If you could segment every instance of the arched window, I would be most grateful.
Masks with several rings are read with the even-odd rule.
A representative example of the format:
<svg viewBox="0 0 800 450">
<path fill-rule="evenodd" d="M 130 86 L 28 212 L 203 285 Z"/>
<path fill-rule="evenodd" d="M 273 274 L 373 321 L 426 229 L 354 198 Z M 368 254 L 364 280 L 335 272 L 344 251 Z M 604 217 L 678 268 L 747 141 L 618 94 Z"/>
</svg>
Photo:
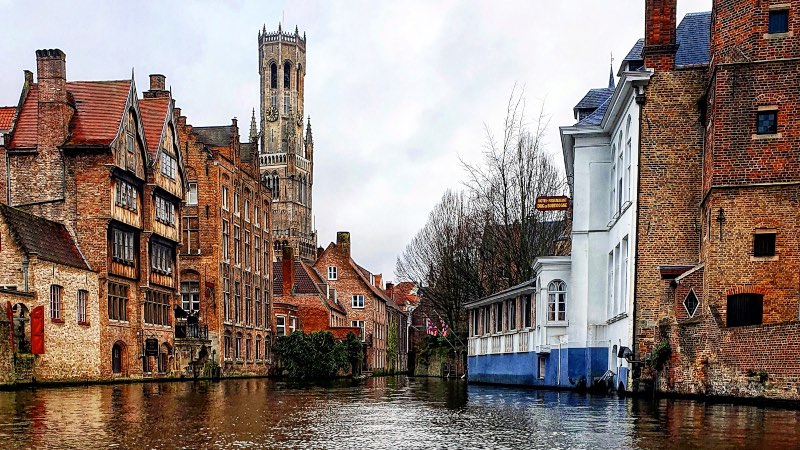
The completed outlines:
<svg viewBox="0 0 800 450">
<path fill-rule="evenodd" d="M 548 321 L 566 321 L 566 316 L 567 287 L 565 282 L 560 280 L 553 280 L 548 286 Z"/>
<path fill-rule="evenodd" d="M 242 334 L 237 332 L 236 336 L 234 352 L 235 352 L 235 358 L 240 359 L 242 358 Z"/>
<path fill-rule="evenodd" d="M 273 89 L 277 89 L 277 65 L 273 62 L 270 66 L 270 87 Z"/>
<path fill-rule="evenodd" d="M 228 333 L 226 330 L 224 337 L 224 358 L 229 360 L 232 356 L 232 338 L 229 331 Z"/>
<path fill-rule="evenodd" d="M 296 88 L 298 92 L 298 99 L 301 98 L 302 94 L 303 87 L 302 72 L 302 65 L 298 64 L 297 70 L 296 81 Z"/>
<path fill-rule="evenodd" d="M 284 89 L 290 89 L 291 85 L 291 65 L 288 61 L 284 63 L 283 71 L 284 73 Z"/>
<path fill-rule="evenodd" d="M 277 172 L 273 172 L 272 177 L 272 196 L 276 199 L 280 197 L 280 180 L 279 176 Z"/>
</svg>

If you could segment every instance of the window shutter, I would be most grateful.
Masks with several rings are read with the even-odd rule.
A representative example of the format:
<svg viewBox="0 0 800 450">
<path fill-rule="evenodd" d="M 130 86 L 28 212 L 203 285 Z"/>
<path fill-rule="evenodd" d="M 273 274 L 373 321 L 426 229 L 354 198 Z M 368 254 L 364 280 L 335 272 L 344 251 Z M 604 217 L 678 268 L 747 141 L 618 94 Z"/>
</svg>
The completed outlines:
<svg viewBox="0 0 800 450">
<path fill-rule="evenodd" d="M 39 355 L 44 353 L 44 306 L 38 306 L 32 309 L 30 316 L 31 318 L 31 353 Z"/>
</svg>

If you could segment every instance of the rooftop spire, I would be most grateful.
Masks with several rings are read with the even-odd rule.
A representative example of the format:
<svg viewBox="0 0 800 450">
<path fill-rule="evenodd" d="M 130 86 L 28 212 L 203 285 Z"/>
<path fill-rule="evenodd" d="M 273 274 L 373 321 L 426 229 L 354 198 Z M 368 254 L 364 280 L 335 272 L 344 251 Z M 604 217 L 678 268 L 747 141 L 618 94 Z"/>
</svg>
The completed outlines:
<svg viewBox="0 0 800 450">
<path fill-rule="evenodd" d="M 609 83 L 608 88 L 610 89 L 614 89 L 615 87 L 615 83 L 613 69 L 613 63 L 614 59 L 613 57 L 613 53 L 611 54 L 610 63 Z"/>
<path fill-rule="evenodd" d="M 252 143 L 256 142 L 258 136 L 257 132 L 257 128 L 255 114 L 255 110 L 253 107 L 253 109 L 250 126 L 250 142 Z"/>
<path fill-rule="evenodd" d="M 310 114 L 307 119 L 306 140 L 307 143 L 313 145 L 313 141 L 311 125 L 310 120 Z"/>
</svg>

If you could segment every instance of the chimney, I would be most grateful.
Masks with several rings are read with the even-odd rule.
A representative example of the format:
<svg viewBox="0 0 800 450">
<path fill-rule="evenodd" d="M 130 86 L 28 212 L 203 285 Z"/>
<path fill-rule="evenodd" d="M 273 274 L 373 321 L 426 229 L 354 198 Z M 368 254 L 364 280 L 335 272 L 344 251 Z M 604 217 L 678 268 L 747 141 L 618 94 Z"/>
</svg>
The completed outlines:
<svg viewBox="0 0 800 450">
<path fill-rule="evenodd" d="M 68 94 L 66 84 L 66 69 L 65 54 L 59 49 L 36 50 L 37 63 L 38 103 L 39 118 L 37 131 L 39 152 L 53 152 L 58 155 L 57 147 L 63 145 L 68 135 L 68 126 L 71 119 L 72 109 L 68 103 Z M 42 160 L 51 163 L 52 167 L 40 167 L 44 170 L 60 170 L 61 162 L 60 157 L 54 158 L 46 158 Z M 48 173 L 59 173 L 57 172 L 44 172 Z"/>
<path fill-rule="evenodd" d="M 375 274 L 374 277 L 375 286 L 379 288 L 382 288 L 383 283 L 382 280 L 382 274 Z"/>
<path fill-rule="evenodd" d="M 36 50 L 37 64 L 37 79 L 39 86 L 39 103 L 67 103 L 66 76 L 66 69 L 65 54 L 59 49 Z"/>
<path fill-rule="evenodd" d="M 351 254 L 350 241 L 350 232 L 341 231 L 337 233 L 337 238 L 336 242 L 338 247 L 340 247 L 343 253 L 349 258 Z"/>
<path fill-rule="evenodd" d="M 677 0 L 645 0 L 645 41 L 643 51 L 645 66 L 660 71 L 672 70 L 675 63 L 675 56 L 677 49 L 676 41 L 677 7 Z"/>
<path fill-rule="evenodd" d="M 143 93 L 144 98 L 160 98 L 169 97 L 169 91 L 166 90 L 166 77 L 161 74 L 149 74 L 150 85 L 150 90 Z"/>
<path fill-rule="evenodd" d="M 292 296 L 295 277 L 294 265 L 293 248 L 289 245 L 283 246 L 283 253 L 281 262 L 282 266 L 282 287 L 284 296 Z"/>
<path fill-rule="evenodd" d="M 391 282 L 387 282 L 386 285 L 385 291 L 387 295 L 388 296 L 393 299 L 394 299 L 393 293 L 394 288 L 394 284 Z"/>
</svg>

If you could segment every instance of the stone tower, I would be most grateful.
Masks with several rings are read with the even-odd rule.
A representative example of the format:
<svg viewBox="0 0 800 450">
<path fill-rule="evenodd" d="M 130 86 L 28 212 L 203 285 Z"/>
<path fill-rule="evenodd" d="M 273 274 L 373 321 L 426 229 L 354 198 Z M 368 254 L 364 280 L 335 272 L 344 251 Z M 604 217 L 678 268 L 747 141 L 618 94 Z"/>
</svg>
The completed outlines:
<svg viewBox="0 0 800 450">
<path fill-rule="evenodd" d="M 260 167 L 263 179 L 273 192 L 273 242 L 276 258 L 280 258 L 282 246 L 290 245 L 301 258 L 312 261 L 316 259 L 316 232 L 312 226 L 313 146 L 310 122 L 304 123 L 304 79 L 306 71 L 306 42 L 305 33 L 301 36 L 296 28 L 293 32 L 284 32 L 279 24 L 277 32 L 267 32 L 265 27 L 259 34 L 259 69 L 261 85 L 259 148 Z"/>
</svg>

